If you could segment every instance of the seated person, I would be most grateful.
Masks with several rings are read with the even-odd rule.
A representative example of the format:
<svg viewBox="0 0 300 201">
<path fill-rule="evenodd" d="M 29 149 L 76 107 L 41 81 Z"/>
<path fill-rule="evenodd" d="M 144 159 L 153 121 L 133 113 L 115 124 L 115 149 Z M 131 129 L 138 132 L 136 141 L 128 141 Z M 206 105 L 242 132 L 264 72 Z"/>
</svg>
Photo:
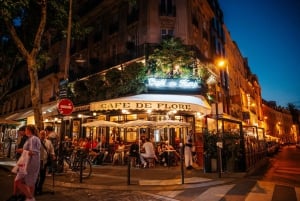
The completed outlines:
<svg viewBox="0 0 300 201">
<path fill-rule="evenodd" d="M 140 154 L 140 158 L 141 162 L 142 163 L 144 168 L 147 167 L 147 164 L 144 158 L 153 158 L 157 161 L 158 160 L 155 154 L 155 151 L 154 146 L 152 142 L 151 143 L 149 138 L 146 138 L 146 142 L 144 143 L 142 147 L 145 152 Z"/>
<path fill-rule="evenodd" d="M 101 143 L 103 142 L 99 139 L 98 138 L 98 142 L 96 146 L 93 150 L 96 154 L 94 158 L 93 159 L 93 164 L 98 165 L 102 165 L 103 163 L 106 159 L 108 155 L 108 151 L 105 148 L 105 143 Z"/>
<path fill-rule="evenodd" d="M 139 146 L 138 142 L 140 141 L 136 140 L 130 147 L 129 156 L 137 158 L 136 159 L 136 165 L 139 165 L 140 163 L 140 157 L 139 150 Z"/>
<path fill-rule="evenodd" d="M 172 162 L 175 158 L 176 157 L 176 153 L 177 153 L 172 145 L 168 143 L 170 142 L 166 141 L 165 146 L 164 153 L 163 151 L 163 156 L 165 160 L 164 161 L 164 166 L 170 166 Z"/>
<path fill-rule="evenodd" d="M 123 141 L 120 141 L 119 145 L 118 145 L 116 150 L 115 151 L 113 158 L 113 166 L 116 162 L 116 161 L 120 162 L 123 166 L 124 165 L 124 161 L 125 151 L 124 153 L 125 149 L 125 145 Z"/>
<path fill-rule="evenodd" d="M 96 144 L 97 143 L 90 138 L 86 138 L 86 144 L 85 142 L 84 147 L 81 147 L 81 151 L 82 150 L 86 153 L 87 153 L 90 159 L 93 160 L 96 155 L 96 151 L 95 153 L 93 150 L 95 148 Z"/>
<path fill-rule="evenodd" d="M 162 143 L 158 145 L 157 149 L 159 161 L 161 164 L 165 163 L 165 159 L 166 161 L 164 153 L 166 148 L 165 145 L 165 143 Z"/>
<path fill-rule="evenodd" d="M 91 151 L 95 148 L 97 144 L 96 141 L 92 140 L 91 138 L 87 138 L 87 142 L 85 143 L 84 148 L 87 152 Z"/>
</svg>

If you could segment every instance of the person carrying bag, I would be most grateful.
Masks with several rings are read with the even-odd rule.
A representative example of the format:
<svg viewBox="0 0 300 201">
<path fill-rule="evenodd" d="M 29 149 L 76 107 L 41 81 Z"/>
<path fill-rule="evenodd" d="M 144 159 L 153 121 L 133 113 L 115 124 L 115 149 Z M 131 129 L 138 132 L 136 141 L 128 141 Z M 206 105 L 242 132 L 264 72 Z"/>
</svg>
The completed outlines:
<svg viewBox="0 0 300 201">
<path fill-rule="evenodd" d="M 29 153 L 31 153 L 27 150 L 23 150 L 21 155 L 18 160 L 16 164 L 11 171 L 13 172 L 11 173 L 26 175 L 27 173 L 27 166 L 30 159 Z"/>
<path fill-rule="evenodd" d="M 28 140 L 25 143 L 23 147 L 23 151 L 21 156 L 17 163 L 18 164 L 17 169 L 17 174 L 14 181 L 14 185 L 13 194 L 9 200 L 22 200 L 27 199 L 24 201 L 35 201 L 34 195 L 35 185 L 40 167 L 40 156 L 41 142 L 37 135 L 37 128 L 33 125 L 27 125 L 25 131 L 26 136 L 28 136 Z"/>
</svg>

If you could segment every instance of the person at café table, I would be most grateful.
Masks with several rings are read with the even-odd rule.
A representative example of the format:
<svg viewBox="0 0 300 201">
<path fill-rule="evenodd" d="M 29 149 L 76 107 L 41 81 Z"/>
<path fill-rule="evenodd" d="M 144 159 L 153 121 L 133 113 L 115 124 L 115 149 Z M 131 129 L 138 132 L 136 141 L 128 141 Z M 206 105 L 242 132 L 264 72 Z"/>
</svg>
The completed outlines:
<svg viewBox="0 0 300 201">
<path fill-rule="evenodd" d="M 93 163 L 99 165 L 103 164 L 106 159 L 108 155 L 108 151 L 105 148 L 105 144 L 103 140 L 104 139 L 98 138 L 98 142 L 96 146 L 93 150 L 96 154 L 94 158 L 93 159 Z"/>
<path fill-rule="evenodd" d="M 117 162 L 121 162 L 122 165 L 124 165 L 125 146 L 124 142 L 121 140 L 114 154 L 113 159 L 113 164 L 115 164 L 117 160 L 121 160 Z"/>
<path fill-rule="evenodd" d="M 130 147 L 129 155 L 132 157 L 135 157 L 136 159 L 136 164 L 139 165 L 140 165 L 140 161 L 139 146 L 139 140 L 136 140 Z"/>
<path fill-rule="evenodd" d="M 171 164 L 168 164 L 172 161 L 170 160 L 175 157 L 175 151 L 174 147 L 170 144 L 169 145 L 169 141 L 166 141 L 165 146 L 164 153 L 163 151 L 163 156 L 165 159 L 165 160 L 164 166 L 168 166 Z"/>
<path fill-rule="evenodd" d="M 144 153 L 141 153 L 140 156 L 141 163 L 142 163 L 144 168 L 147 167 L 147 161 L 146 163 L 145 158 L 154 158 L 157 162 L 158 160 L 155 154 L 155 151 L 153 143 L 151 143 L 149 138 L 146 138 L 146 142 L 143 144 L 142 148 L 144 151 Z"/>
</svg>

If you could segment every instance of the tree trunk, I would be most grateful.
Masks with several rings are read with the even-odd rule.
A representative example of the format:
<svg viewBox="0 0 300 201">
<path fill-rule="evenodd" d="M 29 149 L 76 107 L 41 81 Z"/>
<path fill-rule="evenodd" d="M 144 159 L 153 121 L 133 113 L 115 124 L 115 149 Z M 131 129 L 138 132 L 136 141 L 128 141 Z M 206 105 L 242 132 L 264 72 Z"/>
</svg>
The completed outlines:
<svg viewBox="0 0 300 201">
<path fill-rule="evenodd" d="M 36 63 L 35 59 L 29 56 L 27 59 L 28 68 L 28 72 L 30 77 L 31 86 L 30 84 L 30 91 L 32 104 L 32 108 L 34 112 L 35 125 L 36 125 L 38 129 L 43 129 L 43 120 L 41 104 L 40 97 L 39 85 L 38 74 L 37 70 Z"/>
</svg>

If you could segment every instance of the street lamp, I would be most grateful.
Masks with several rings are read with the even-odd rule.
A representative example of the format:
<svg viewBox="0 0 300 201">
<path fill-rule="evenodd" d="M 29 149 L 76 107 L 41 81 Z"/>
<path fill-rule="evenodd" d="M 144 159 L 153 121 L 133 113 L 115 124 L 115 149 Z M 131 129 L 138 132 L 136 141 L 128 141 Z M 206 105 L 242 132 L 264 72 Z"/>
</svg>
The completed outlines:
<svg viewBox="0 0 300 201">
<path fill-rule="evenodd" d="M 219 117 L 218 119 L 219 113 L 218 107 L 219 105 L 219 95 L 218 86 L 218 82 L 217 82 L 215 87 L 215 91 L 216 99 L 215 97 L 216 113 L 216 132 L 218 139 L 216 146 L 217 146 L 217 159 L 218 157 L 217 164 L 218 174 L 219 178 L 221 178 L 222 168 L 222 153 L 223 143 L 221 139 L 222 139 L 222 135 L 220 131 L 219 133 L 218 123 Z M 224 59 L 219 59 L 216 61 L 216 65 L 220 68 L 222 68 L 225 66 L 226 62 Z"/>
<path fill-rule="evenodd" d="M 222 166 L 222 143 L 221 139 L 222 137 L 220 131 L 219 133 L 218 123 L 219 117 L 218 119 L 219 114 L 218 105 L 219 105 L 218 92 L 217 87 L 217 83 L 216 85 L 215 92 L 216 96 L 215 100 L 216 114 L 216 134 L 218 138 L 216 146 L 217 146 L 217 163 L 218 161 L 217 166 L 218 174 L 219 178 L 221 178 Z"/>
</svg>

